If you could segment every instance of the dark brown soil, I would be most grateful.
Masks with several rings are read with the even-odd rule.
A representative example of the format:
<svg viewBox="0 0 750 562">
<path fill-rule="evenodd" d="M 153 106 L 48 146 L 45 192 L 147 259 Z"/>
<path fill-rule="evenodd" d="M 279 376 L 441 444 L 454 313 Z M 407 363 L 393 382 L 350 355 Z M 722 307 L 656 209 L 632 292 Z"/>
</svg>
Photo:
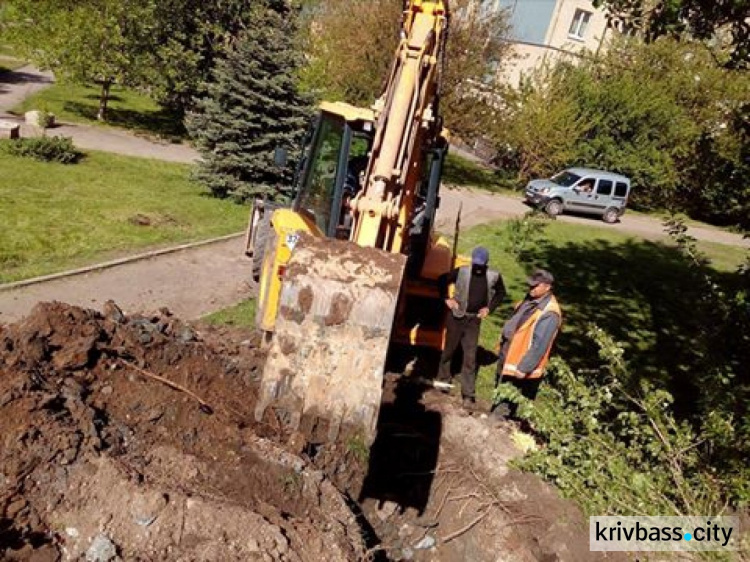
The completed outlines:
<svg viewBox="0 0 750 562">
<path fill-rule="evenodd" d="M 108 304 L 106 315 L 58 303 L 40 304 L 23 322 L 0 328 L 0 484 L 0 559 L 60 559 L 87 553 L 96 535 L 104 535 L 122 559 L 272 559 L 289 560 L 356 559 L 364 551 L 358 528 L 341 495 L 304 461 L 273 444 L 282 437 L 276 425 L 252 423 L 257 383 L 264 358 L 252 334 L 209 329 L 200 333 L 164 311 L 152 317 L 124 317 L 114 305 Z M 132 365 L 178 384 L 196 394 L 207 405 L 202 408 L 196 399 L 143 374 Z"/>
</svg>

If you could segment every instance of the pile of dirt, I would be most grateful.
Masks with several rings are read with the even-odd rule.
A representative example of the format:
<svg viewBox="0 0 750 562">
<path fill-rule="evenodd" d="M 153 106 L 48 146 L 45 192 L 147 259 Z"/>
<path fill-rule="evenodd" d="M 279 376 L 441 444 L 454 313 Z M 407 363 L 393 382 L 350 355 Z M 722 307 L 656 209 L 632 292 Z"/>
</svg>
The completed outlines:
<svg viewBox="0 0 750 562">
<path fill-rule="evenodd" d="M 263 356 L 253 335 L 206 329 L 199 332 L 164 310 L 153 316 L 125 316 L 112 302 L 100 313 L 58 303 L 42 303 L 23 321 L 0 329 L 0 558 L 10 560 L 168 560 L 355 560 L 365 555 L 360 525 L 344 497 L 322 473 L 301 457 L 275 444 L 283 435 L 272 418 L 259 425 L 252 422 Z"/>
<path fill-rule="evenodd" d="M 103 562 L 114 560 L 366 560 L 556 562 L 623 560 L 616 555 L 588 552 L 588 524 L 576 504 L 560 499 L 553 489 L 537 478 L 511 469 L 508 462 L 521 453 L 513 445 L 512 428 L 494 429 L 479 413 L 469 414 L 461 408 L 459 398 L 444 395 L 400 367 L 386 377 L 375 443 L 370 447 L 355 435 L 343 435 L 335 442 L 324 442 L 313 433 L 287 432 L 271 407 L 260 424 L 254 420 L 264 358 L 258 334 L 235 328 L 187 325 L 164 310 L 152 316 L 126 316 L 110 301 L 101 313 L 58 303 L 42 303 L 23 321 L 0 328 L 0 560 L 87 560 Z"/>
</svg>

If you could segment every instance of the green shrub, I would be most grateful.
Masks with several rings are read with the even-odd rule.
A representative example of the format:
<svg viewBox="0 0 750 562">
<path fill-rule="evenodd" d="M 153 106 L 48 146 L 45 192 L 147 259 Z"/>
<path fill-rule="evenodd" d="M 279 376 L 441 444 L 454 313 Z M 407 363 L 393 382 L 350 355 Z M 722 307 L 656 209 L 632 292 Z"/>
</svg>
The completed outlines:
<svg viewBox="0 0 750 562">
<path fill-rule="evenodd" d="M 530 210 L 523 217 L 510 219 L 506 224 L 506 238 L 508 242 L 508 249 L 513 256 L 521 263 L 530 263 L 533 251 L 545 240 L 546 234 L 545 232 L 546 228 L 554 218 L 549 216 L 542 212 L 537 210 Z"/>
<path fill-rule="evenodd" d="M 3 147 L 4 151 L 13 156 L 25 157 L 48 162 L 55 162 L 63 164 L 74 164 L 78 162 L 83 155 L 73 144 L 71 138 L 54 136 L 52 137 L 43 137 L 18 139 L 10 141 L 3 141 Z"/>
<path fill-rule="evenodd" d="M 42 128 L 46 129 L 52 127 L 55 123 L 55 115 L 47 110 L 42 110 L 41 113 L 39 123 Z"/>
<path fill-rule="evenodd" d="M 725 507 L 725 499 L 732 494 L 732 483 L 721 478 L 710 461 L 711 436 L 708 431 L 696 429 L 685 421 L 678 421 L 672 411 L 673 396 L 644 379 L 634 385 L 627 382 L 633 380 L 623 356 L 623 348 L 600 329 L 592 327 L 589 334 L 599 346 L 604 365 L 597 373 L 577 374 L 562 360 L 556 359 L 550 362 L 550 384 L 543 386 L 538 406 L 533 406 L 521 396 L 496 396 L 521 403 L 518 414 L 529 419 L 546 446 L 525 457 L 519 462 L 520 467 L 535 472 L 555 483 L 562 493 L 579 501 L 590 514 L 638 515 L 646 513 L 664 515 L 721 513 Z"/>
</svg>

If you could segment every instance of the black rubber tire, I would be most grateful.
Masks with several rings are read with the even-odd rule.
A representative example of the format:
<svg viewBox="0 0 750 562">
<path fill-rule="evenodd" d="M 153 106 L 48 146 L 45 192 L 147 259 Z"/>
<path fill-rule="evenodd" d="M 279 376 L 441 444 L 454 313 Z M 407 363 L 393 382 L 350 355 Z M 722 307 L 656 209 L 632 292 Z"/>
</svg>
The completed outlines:
<svg viewBox="0 0 750 562">
<path fill-rule="evenodd" d="M 617 222 L 619 218 L 620 214 L 619 209 L 612 207 L 610 207 L 605 210 L 603 216 L 602 214 L 602 219 L 605 223 L 609 224 L 613 224 Z"/>
<path fill-rule="evenodd" d="M 550 216 L 554 217 L 560 215 L 563 211 L 563 203 L 558 199 L 553 199 L 546 203 L 544 210 Z"/>
<path fill-rule="evenodd" d="M 266 211 L 257 226 L 253 244 L 252 265 L 252 276 L 254 281 L 257 282 L 260 280 L 266 248 L 270 232 L 270 213 Z"/>
</svg>

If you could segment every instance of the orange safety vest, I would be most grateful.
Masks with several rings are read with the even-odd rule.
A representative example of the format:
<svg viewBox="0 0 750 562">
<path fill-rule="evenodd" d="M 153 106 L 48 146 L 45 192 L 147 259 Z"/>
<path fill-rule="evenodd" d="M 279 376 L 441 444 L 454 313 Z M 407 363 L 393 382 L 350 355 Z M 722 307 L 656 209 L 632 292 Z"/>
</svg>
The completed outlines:
<svg viewBox="0 0 750 562">
<path fill-rule="evenodd" d="M 505 358 L 502 371 L 502 376 L 520 377 L 517 367 L 531 346 L 533 338 L 534 331 L 539 320 L 545 313 L 554 313 L 562 320 L 561 308 L 553 294 L 544 309 L 537 309 L 531 315 L 516 331 L 512 337 Z M 524 378 L 533 379 L 541 378 L 548 360 L 555 337 L 552 337 L 544 356 L 534 370 Z M 515 306 L 517 310 L 521 303 Z"/>
</svg>

